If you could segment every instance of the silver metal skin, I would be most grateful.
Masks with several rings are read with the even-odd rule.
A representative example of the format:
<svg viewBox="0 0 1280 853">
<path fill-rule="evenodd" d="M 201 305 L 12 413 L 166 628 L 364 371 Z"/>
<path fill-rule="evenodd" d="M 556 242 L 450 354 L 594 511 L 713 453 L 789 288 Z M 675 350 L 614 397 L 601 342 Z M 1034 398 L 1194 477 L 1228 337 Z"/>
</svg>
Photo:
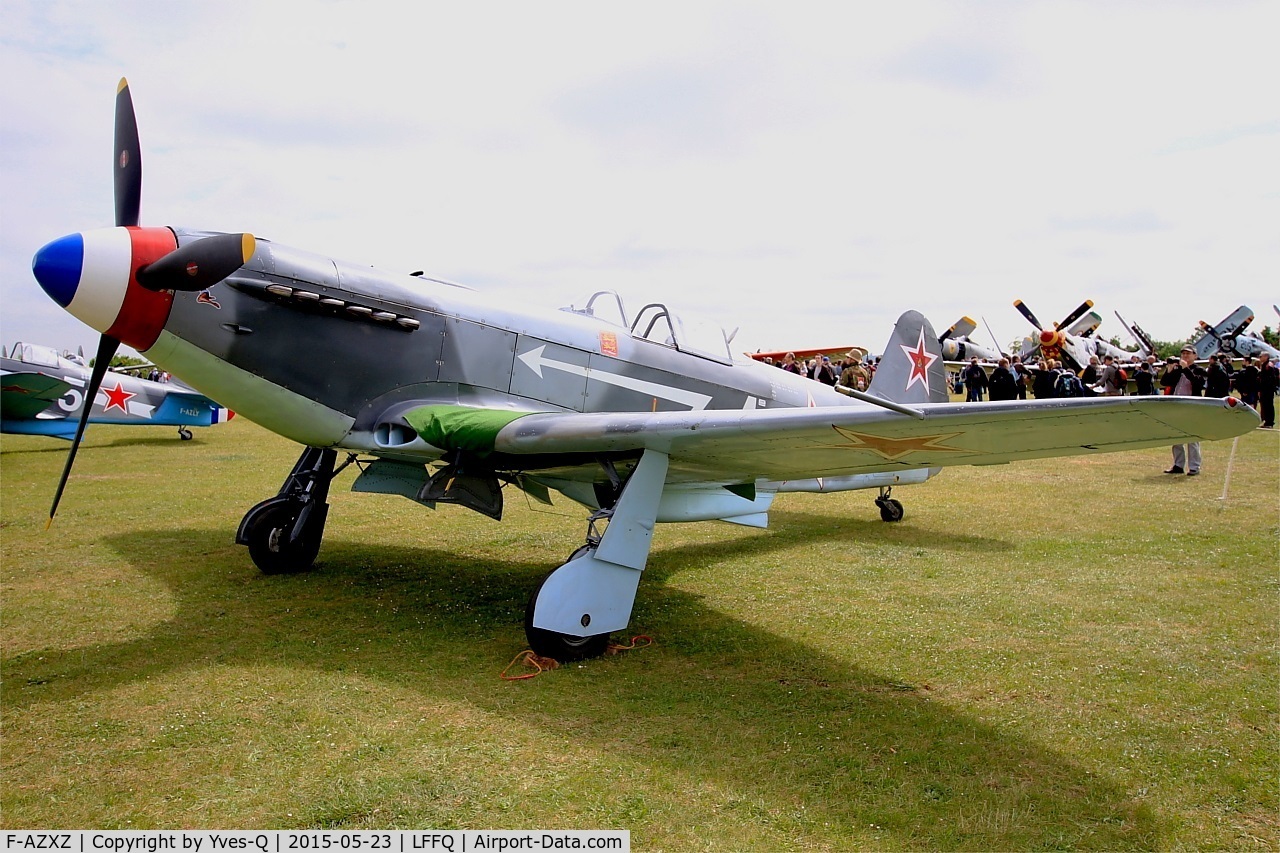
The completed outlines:
<svg viewBox="0 0 1280 853">
<path fill-rule="evenodd" d="M 50 347 L 19 342 L 11 348 L 9 355 L 0 356 L 0 414 L 0 431 L 7 433 L 50 436 L 69 440 L 73 437 L 85 400 L 90 371 L 81 358 L 62 354 Z M 190 427 L 204 427 L 228 421 L 232 413 L 203 395 L 177 382 L 155 382 L 122 372 L 109 372 L 91 405 L 89 423 L 178 427 L 178 435 L 185 440 L 191 438 Z"/>
<path fill-rule="evenodd" d="M 499 519 L 508 485 L 544 502 L 556 491 L 589 508 L 586 542 L 534 590 L 524 619 L 534 651 L 564 660 L 601 654 L 610 632 L 626 627 L 658 522 L 719 519 L 763 528 L 776 493 L 874 488 L 883 520 L 899 521 L 904 509 L 889 493 L 893 486 L 927 479 L 945 467 L 1150 447 L 1238 435 L 1258 425 L 1256 412 L 1228 401 L 1181 398 L 1108 398 L 951 405 L 938 337 L 923 315 L 909 310 L 897 321 L 871 385 L 857 397 L 732 353 L 729 334 L 655 302 L 631 312 L 610 292 L 594 293 L 576 309 L 542 309 L 418 275 L 387 273 L 252 237 L 125 223 L 54 240 L 37 253 L 32 271 L 51 298 L 102 333 L 103 352 L 121 340 L 210 397 L 304 447 L 279 492 L 248 510 L 235 536 L 267 574 L 309 569 L 321 547 L 329 486 L 338 471 L 360 458 L 355 491 L 401 494 L 420 507 L 452 502 Z M 117 183 L 117 200 L 132 210 L 141 174 Z M 117 117 L 128 131 L 133 119 L 127 84 L 121 80 Z M 136 131 L 117 135 L 136 156 Z"/>
<path fill-rule="evenodd" d="M 1280 360 L 1280 351 L 1252 334 L 1245 334 L 1245 330 L 1254 318 L 1253 309 L 1243 305 L 1215 326 L 1201 321 L 1192 342 L 1199 360 L 1206 360 L 1211 355 L 1217 354 L 1226 355 L 1231 358 L 1257 357 L 1263 353 L 1268 353 L 1273 361 Z"/>
</svg>

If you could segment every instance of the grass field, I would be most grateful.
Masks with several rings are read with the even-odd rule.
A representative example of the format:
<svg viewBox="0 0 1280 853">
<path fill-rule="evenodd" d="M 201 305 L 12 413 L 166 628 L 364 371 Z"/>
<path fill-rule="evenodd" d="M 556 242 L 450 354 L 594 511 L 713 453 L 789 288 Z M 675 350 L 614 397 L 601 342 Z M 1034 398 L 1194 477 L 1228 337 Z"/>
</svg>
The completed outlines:
<svg viewBox="0 0 1280 853">
<path fill-rule="evenodd" d="M 1166 477 L 1167 449 L 945 472 L 926 485 L 898 490 L 907 518 L 882 524 L 867 492 L 779 497 L 767 532 L 714 523 L 660 526 L 632 619 L 632 632 L 653 636 L 653 646 L 507 683 L 497 675 L 525 645 L 520 619 L 531 587 L 581 542 L 584 513 L 563 499 L 551 510 L 510 495 L 502 524 L 451 506 L 431 513 L 402 498 L 350 494 L 350 471 L 335 484 L 327 537 L 315 570 L 302 576 L 262 576 L 232 539 L 242 512 L 277 489 L 297 454 L 290 444 L 240 419 L 180 443 L 169 431 L 92 426 L 53 530 L 43 526 L 67 444 L 5 435 L 0 448 L 3 721 L 1 822 L 5 828 L 630 828 L 635 850 L 1056 849 L 1280 849 L 1277 638 L 1280 634 L 1280 432 L 1256 431 L 1238 440 L 1227 501 L 1221 500 L 1231 441 L 1205 445 L 1204 477 Z"/>
</svg>

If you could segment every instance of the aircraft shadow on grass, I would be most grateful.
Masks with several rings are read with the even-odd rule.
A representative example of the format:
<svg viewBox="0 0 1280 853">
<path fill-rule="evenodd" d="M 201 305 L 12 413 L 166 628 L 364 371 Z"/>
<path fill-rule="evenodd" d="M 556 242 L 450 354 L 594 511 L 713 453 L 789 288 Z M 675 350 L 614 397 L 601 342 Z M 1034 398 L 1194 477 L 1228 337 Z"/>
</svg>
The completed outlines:
<svg viewBox="0 0 1280 853">
<path fill-rule="evenodd" d="M 736 803 L 747 811 L 778 796 L 769 780 L 778 778 L 799 794 L 807 820 L 861 830 L 874 823 L 906 846 L 996 848 L 1009 843 L 999 828 L 961 830 L 962 817 L 1018 807 L 1017 822 L 1034 846 L 1149 847 L 1160 836 L 1156 818 L 1122 790 L 1044 746 L 975 719 L 928 697 L 928 691 L 832 658 L 804 644 L 734 618 L 666 582 L 682 566 L 705 565 L 730 557 L 764 557 L 779 546 L 775 536 L 659 549 L 645 576 L 649 590 L 636 612 L 638 625 L 672 628 L 667 646 L 691 665 L 662 668 L 663 678 L 610 679 L 608 692 L 592 691 L 588 702 L 573 694 L 538 693 L 537 723 L 568 742 L 584 743 L 584 732 L 609 731 L 594 748 L 603 754 L 664 756 L 696 783 L 738 792 Z M 106 546 L 173 591 L 177 614 L 136 639 L 84 649 L 32 651 L 6 662 L 5 713 L 30 704 L 56 702 L 203 665 L 272 665 L 352 672 L 431 698 L 465 698 L 484 713 L 530 723 L 511 687 L 477 690 L 474 672 L 497 669 L 523 641 L 516 619 L 533 580 L 546 570 L 543 560 L 481 560 L 437 549 L 379 546 L 332 537 L 312 573 L 296 576 L 260 576 L 220 528 L 133 532 L 104 539 Z M 892 542 L 900 533 L 876 521 L 844 528 L 838 534 Z M 653 666 L 660 648 L 591 666 Z M 942 547 L 992 547 L 1001 541 L 941 534 Z M 831 739 L 815 743 L 793 735 L 810 729 L 816 716 Z M 431 661 L 474 659 L 465 675 Z M 900 813 L 884 804 L 886 785 L 890 802 L 912 803 Z M 304 820 L 331 821 L 334 804 L 325 812 Z M 562 671 L 542 678 L 574 677 Z"/>
<path fill-rule="evenodd" d="M 86 432 L 87 438 L 82 449 L 140 447 L 167 448 L 179 442 L 176 438 L 168 436 L 132 437 L 115 439 L 97 444 L 92 443 L 92 430 Z M 24 448 L 4 447 L 4 454 L 40 454 L 51 453 L 64 457 L 68 454 L 65 442 L 59 441 L 55 444 L 51 442 L 46 446 Z"/>
</svg>

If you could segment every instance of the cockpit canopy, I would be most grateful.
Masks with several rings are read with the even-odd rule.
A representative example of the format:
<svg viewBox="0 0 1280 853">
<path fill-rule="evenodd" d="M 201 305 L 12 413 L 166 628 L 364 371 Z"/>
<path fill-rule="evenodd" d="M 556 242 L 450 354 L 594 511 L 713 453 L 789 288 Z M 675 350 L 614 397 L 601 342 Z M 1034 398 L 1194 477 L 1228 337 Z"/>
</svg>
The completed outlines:
<svg viewBox="0 0 1280 853">
<path fill-rule="evenodd" d="M 83 366 L 83 360 L 69 354 L 60 356 L 57 350 L 47 346 L 17 342 L 12 347 L 9 357 L 30 365 L 53 368 L 59 367 L 62 360 L 67 360 Z"/>
<path fill-rule="evenodd" d="M 664 303 L 648 303 L 631 319 L 621 298 L 615 291 L 597 291 L 582 302 L 582 308 L 575 303 L 561 310 L 593 317 L 628 330 L 633 338 L 672 347 L 680 351 L 729 365 L 733 361 L 730 344 L 737 330 L 727 335 L 723 327 L 711 320 L 687 313 L 677 314 Z"/>
</svg>

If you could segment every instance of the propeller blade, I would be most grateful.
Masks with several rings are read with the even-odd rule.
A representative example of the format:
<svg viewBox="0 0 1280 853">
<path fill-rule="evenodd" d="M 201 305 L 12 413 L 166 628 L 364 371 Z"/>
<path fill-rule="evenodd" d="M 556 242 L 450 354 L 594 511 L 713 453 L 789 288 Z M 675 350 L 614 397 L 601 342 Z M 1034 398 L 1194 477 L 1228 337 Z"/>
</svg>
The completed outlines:
<svg viewBox="0 0 1280 853">
<path fill-rule="evenodd" d="M 46 529 L 52 524 L 72 468 L 97 393 L 110 362 L 120 345 L 120 341 L 104 334 L 100 339 L 95 362 L 92 370 L 89 384 L 86 390 L 81 414 L 77 428 L 52 504 Z"/>
<path fill-rule="evenodd" d="M 1038 329 L 1045 328 L 1026 305 L 1019 299 L 1014 301 L 1014 307 L 1031 323 Z"/>
<path fill-rule="evenodd" d="M 940 344 L 948 339 L 953 338 L 968 337 L 976 328 L 976 324 L 973 319 L 967 316 L 962 316 L 962 318 L 956 322 L 939 336 L 938 340 Z"/>
<path fill-rule="evenodd" d="M 256 249 L 256 240 L 250 233 L 220 235 L 204 238 L 184 245 L 136 271 L 139 285 L 154 291 L 168 290 L 193 292 L 203 290 L 221 281 L 248 262 Z"/>
<path fill-rule="evenodd" d="M 1237 336 L 1242 333 L 1253 320 L 1255 318 L 1251 313 L 1245 320 L 1227 333 L 1232 336 Z"/>
<path fill-rule="evenodd" d="M 115 128 L 114 143 L 115 147 L 114 178 L 115 222 L 116 226 L 135 226 L 139 225 L 142 172 L 142 165 L 137 127 L 133 104 L 126 79 L 122 78 L 118 87 L 115 111 Z"/>
<path fill-rule="evenodd" d="M 1056 328 L 1061 329 L 1066 329 L 1073 323 L 1091 309 L 1094 303 L 1090 300 L 1086 300 L 1064 319 Z"/>
</svg>

